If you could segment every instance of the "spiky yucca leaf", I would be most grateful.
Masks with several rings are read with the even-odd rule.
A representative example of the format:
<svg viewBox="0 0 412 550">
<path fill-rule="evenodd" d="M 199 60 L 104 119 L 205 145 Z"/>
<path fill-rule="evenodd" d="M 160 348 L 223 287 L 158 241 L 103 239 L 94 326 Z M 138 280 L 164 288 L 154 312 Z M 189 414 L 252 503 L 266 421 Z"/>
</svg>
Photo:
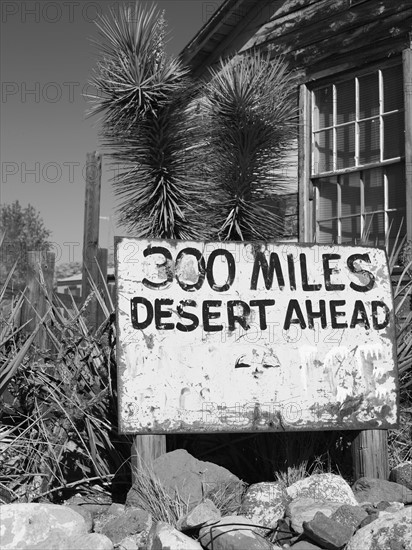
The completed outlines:
<svg viewBox="0 0 412 550">
<path fill-rule="evenodd" d="M 270 60 L 269 56 L 257 51 L 250 55 L 238 57 L 229 62 L 222 62 L 218 68 L 212 71 L 212 78 L 205 86 L 204 116 L 208 131 L 205 154 L 209 164 L 211 181 L 221 186 L 222 192 L 218 214 L 220 218 L 219 236 L 222 240 L 267 239 L 278 236 L 281 225 L 281 220 L 269 203 L 274 194 L 288 192 L 288 181 L 283 171 L 286 155 L 295 136 L 296 114 L 295 79 L 282 60 Z"/>
<path fill-rule="evenodd" d="M 94 102 L 90 114 L 102 113 L 104 144 L 115 152 L 111 155 L 117 166 L 123 166 L 113 180 L 115 192 L 120 199 L 119 210 L 121 222 L 140 237 L 189 238 L 204 238 L 210 224 L 205 217 L 206 209 L 201 208 L 205 187 L 202 179 L 195 175 L 196 159 L 192 152 L 197 130 L 192 108 L 188 108 L 194 88 L 186 69 L 178 60 L 166 57 L 163 46 L 165 23 L 163 17 L 155 8 L 146 9 L 138 4 L 133 12 L 129 8 L 120 9 L 118 14 L 112 12 L 110 17 L 102 17 L 98 25 L 102 42 L 98 45 L 102 55 L 91 81 L 98 93 L 90 99 Z"/>
</svg>

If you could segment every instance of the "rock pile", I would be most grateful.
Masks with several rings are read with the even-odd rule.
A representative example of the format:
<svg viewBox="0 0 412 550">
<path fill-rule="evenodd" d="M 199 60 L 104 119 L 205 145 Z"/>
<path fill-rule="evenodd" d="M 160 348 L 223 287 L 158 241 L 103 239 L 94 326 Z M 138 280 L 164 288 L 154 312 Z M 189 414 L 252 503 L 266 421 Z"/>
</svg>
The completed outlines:
<svg viewBox="0 0 412 550">
<path fill-rule="evenodd" d="M 339 476 L 331 474 L 313 475 L 285 488 L 278 482 L 268 482 L 251 485 L 243 495 L 243 484 L 227 470 L 195 459 L 185 451 L 178 450 L 162 456 L 155 462 L 154 469 L 169 495 L 184 494 L 189 504 L 186 513 L 172 525 L 164 521 L 155 521 L 150 513 L 142 509 L 137 488 L 133 486 L 127 496 L 126 505 L 115 503 L 96 506 L 79 496 L 61 505 L 43 503 L 33 504 L 5 504 L 0 506 L 0 547 L 4 550 L 200 550 L 272 550 L 279 548 L 295 550 L 394 550 L 412 548 L 412 463 L 406 463 L 397 467 L 390 475 L 391 481 L 363 478 L 357 481 L 352 488 Z M 236 504 L 223 515 L 217 506 L 214 489 L 222 483 L 234 486 L 233 494 L 239 496 Z"/>
</svg>

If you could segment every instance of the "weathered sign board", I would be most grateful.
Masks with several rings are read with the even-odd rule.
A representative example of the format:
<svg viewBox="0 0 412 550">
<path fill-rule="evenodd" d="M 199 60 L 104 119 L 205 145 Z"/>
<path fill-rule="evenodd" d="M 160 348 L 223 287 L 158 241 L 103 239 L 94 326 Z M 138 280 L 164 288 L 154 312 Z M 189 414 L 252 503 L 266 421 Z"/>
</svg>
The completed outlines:
<svg viewBox="0 0 412 550">
<path fill-rule="evenodd" d="M 117 344 L 120 430 L 125 433 L 186 433 L 215 432 L 395 428 L 398 421 L 398 389 L 392 292 L 386 256 L 384 249 L 356 246 L 328 246 L 296 244 L 220 243 L 116 238 Z"/>
</svg>

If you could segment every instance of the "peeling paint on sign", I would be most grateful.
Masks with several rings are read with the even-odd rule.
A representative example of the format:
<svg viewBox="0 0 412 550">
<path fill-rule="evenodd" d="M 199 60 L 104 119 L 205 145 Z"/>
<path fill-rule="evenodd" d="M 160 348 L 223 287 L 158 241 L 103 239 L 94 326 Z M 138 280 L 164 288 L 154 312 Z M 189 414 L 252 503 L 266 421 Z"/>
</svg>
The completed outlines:
<svg viewBox="0 0 412 550">
<path fill-rule="evenodd" d="M 123 433 L 188 433 L 213 432 L 395 428 L 398 421 L 398 389 L 392 292 L 386 254 L 383 249 L 369 247 L 258 243 L 215 243 L 117 238 L 116 245 L 117 341 L 120 428 Z"/>
</svg>

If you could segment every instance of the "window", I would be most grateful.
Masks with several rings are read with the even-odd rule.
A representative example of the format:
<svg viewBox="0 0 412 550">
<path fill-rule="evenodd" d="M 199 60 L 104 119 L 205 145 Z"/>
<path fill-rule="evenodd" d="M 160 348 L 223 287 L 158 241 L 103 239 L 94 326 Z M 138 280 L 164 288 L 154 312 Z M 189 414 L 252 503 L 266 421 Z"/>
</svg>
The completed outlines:
<svg viewBox="0 0 412 550">
<path fill-rule="evenodd" d="M 405 206 L 406 195 L 404 149 L 404 109 L 402 65 L 396 64 L 331 82 L 313 89 L 311 93 L 312 105 L 312 157 L 311 180 L 314 188 L 315 210 L 315 238 L 318 243 L 354 243 L 367 234 L 370 244 L 385 244 L 385 235 L 391 227 L 392 243 L 400 227 L 402 236 L 406 233 Z"/>
</svg>

